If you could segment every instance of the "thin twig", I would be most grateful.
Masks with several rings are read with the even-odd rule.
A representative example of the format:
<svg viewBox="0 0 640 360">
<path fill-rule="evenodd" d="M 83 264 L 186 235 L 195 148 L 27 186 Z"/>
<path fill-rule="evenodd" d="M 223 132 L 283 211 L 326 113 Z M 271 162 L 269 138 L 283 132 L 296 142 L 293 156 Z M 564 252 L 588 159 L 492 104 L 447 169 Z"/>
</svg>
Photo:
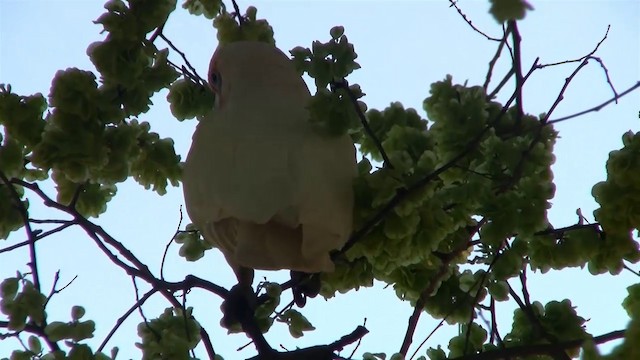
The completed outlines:
<svg viewBox="0 0 640 360">
<path fill-rule="evenodd" d="M 46 308 L 46 306 L 51 298 L 55 292 L 55 289 L 57 284 L 59 280 L 60 270 L 59 270 L 55 272 L 54 276 L 54 280 L 49 294 L 47 297 L 43 306 L 43 308 Z"/>
<path fill-rule="evenodd" d="M 180 205 L 179 210 L 179 221 L 175 232 L 166 246 L 162 257 L 160 269 L 160 277 L 163 281 L 164 279 L 164 266 L 167 254 L 170 246 L 180 231 L 181 224 L 183 220 L 182 205 Z"/>
<path fill-rule="evenodd" d="M 485 82 L 483 85 L 483 89 L 487 92 L 490 81 L 492 76 L 493 70 L 501 54 L 510 31 L 511 31 L 508 27 L 506 31 L 505 31 L 494 56 L 489 63 L 489 67 L 487 73 L 485 77 Z"/>
<path fill-rule="evenodd" d="M 69 220 L 65 220 L 47 219 L 30 219 L 28 220 L 32 223 L 41 224 L 73 224 L 73 222 Z"/>
<path fill-rule="evenodd" d="M 185 63 L 185 64 L 189 69 L 195 76 L 199 80 L 200 84 L 206 87 L 207 86 L 207 82 L 198 74 L 196 70 L 191 64 L 188 60 L 185 53 L 178 49 L 163 33 L 159 33 L 159 37 L 165 41 L 169 46 L 172 50 L 176 51 L 181 57 Z"/>
<path fill-rule="evenodd" d="M 640 277 L 640 272 L 634 270 L 629 267 L 629 266 L 625 264 L 623 265 L 624 269 L 625 269 L 635 275 L 639 277 Z"/>
<path fill-rule="evenodd" d="M 63 230 L 75 224 L 74 222 L 70 221 L 65 221 L 65 224 L 50 230 L 40 233 L 36 236 L 34 240 L 38 241 L 50 235 L 54 234 Z M 30 240 L 26 240 L 24 241 L 7 247 L 2 249 L 0 249 L 0 253 L 9 252 L 13 250 L 30 244 Z"/>
<path fill-rule="evenodd" d="M 557 238 L 562 236 L 565 232 L 572 231 L 587 229 L 592 229 L 598 232 L 601 232 L 600 223 L 581 224 L 576 224 L 560 228 L 551 228 L 540 231 L 533 233 L 537 236 L 552 235 Z"/>
<path fill-rule="evenodd" d="M 154 336 L 155 337 L 157 342 L 160 342 L 162 338 L 161 334 L 156 331 L 156 330 L 152 328 L 148 320 L 143 311 L 142 306 L 137 306 L 136 308 L 138 311 L 145 324 L 145 326 Z M 132 283 L 134 288 L 134 294 L 136 299 L 136 303 L 140 303 L 141 299 L 139 295 L 139 290 L 137 285 L 136 278 L 135 276 L 131 276 Z"/>
<path fill-rule="evenodd" d="M 56 289 L 57 284 L 59 280 L 60 269 L 55 274 L 54 280 L 50 293 L 47 298 L 45 302 L 44 307 L 46 307 L 46 306 L 52 297 L 52 296 L 61 292 L 67 288 L 76 280 L 78 276 L 76 275 L 65 285 L 61 288 L 60 289 Z"/>
<path fill-rule="evenodd" d="M 589 53 L 579 58 L 568 60 L 561 61 L 553 63 L 543 64 L 540 65 L 539 68 L 543 68 L 548 67 L 555 66 L 572 63 L 581 62 L 587 58 L 595 54 L 603 42 L 607 39 L 608 33 L 610 29 L 610 25 L 608 25 L 605 33 L 603 37 L 597 44 L 593 50 Z"/>
<path fill-rule="evenodd" d="M 619 96 L 610 78 L 608 69 L 604 63 L 601 58 L 593 56 L 588 57 L 598 62 L 603 70 L 604 71 L 606 80 L 610 87 L 614 95 L 615 101 L 617 105 L 617 100 Z"/>
<path fill-rule="evenodd" d="M 71 200 L 68 206 L 74 209 L 75 209 L 80 196 L 84 189 L 84 184 L 78 184 Z"/>
<path fill-rule="evenodd" d="M 157 38 L 160 34 L 162 34 L 166 22 L 164 23 L 158 27 L 150 37 L 148 40 L 149 42 L 153 43 Z"/>
<path fill-rule="evenodd" d="M 562 65 L 571 63 L 584 61 L 590 59 L 597 61 L 600 65 L 604 72 L 606 80 L 612 91 L 614 95 L 615 103 L 619 97 L 619 96 L 610 78 L 608 69 L 604 63 L 601 58 L 593 56 L 597 51 L 601 45 L 607 38 L 610 28 L 609 24 L 605 33 L 603 37 L 597 44 L 595 48 L 588 54 L 576 59 L 568 60 L 563 61 L 554 63 L 546 64 L 541 64 L 539 68 Z"/>
<path fill-rule="evenodd" d="M 574 114 L 559 118 L 547 121 L 546 125 L 557 123 L 564 121 L 584 115 L 591 112 L 595 112 L 599 111 L 608 105 L 614 102 L 626 95 L 634 91 L 640 87 L 640 80 L 632 86 L 618 95 L 596 106 L 579 112 Z"/>
<path fill-rule="evenodd" d="M 425 338 L 419 345 L 413 353 L 410 358 L 410 360 L 412 360 L 417 354 L 421 347 L 425 345 L 428 340 L 434 335 L 437 330 L 443 326 L 447 316 L 445 316 L 438 324 Z"/>
<path fill-rule="evenodd" d="M 101 352 L 104 348 L 108 342 L 118 329 L 131 314 L 139 307 L 143 304 L 154 294 L 159 290 L 155 288 L 154 287 L 137 300 L 135 304 L 130 307 L 123 315 L 119 317 L 115 324 L 100 345 L 96 351 Z"/>
<path fill-rule="evenodd" d="M 365 115 L 361 108 L 355 95 L 351 90 L 348 83 L 345 78 L 340 81 L 335 81 L 331 84 L 337 89 L 343 89 L 347 94 L 358 116 L 365 131 L 372 141 L 383 159 L 383 166 L 389 169 L 393 169 L 393 165 L 387 155 L 383 147 L 381 142 L 370 127 Z"/>
<path fill-rule="evenodd" d="M 501 41 L 501 39 L 491 37 L 480 30 L 472 24 L 472 23 L 457 5 L 457 1 L 451 0 L 449 0 L 450 4 L 451 4 L 450 7 L 454 7 L 461 16 L 474 31 L 480 34 L 489 40 L 494 41 Z"/>
<path fill-rule="evenodd" d="M 361 340 L 363 339 L 359 338 L 357 343 L 353 350 L 352 351 L 348 359 L 352 359 L 355 353 L 358 349 L 361 344 Z M 363 322 L 363 327 L 367 327 L 366 326 L 367 319 L 365 318 Z"/>
<path fill-rule="evenodd" d="M 545 115 L 539 122 L 543 125 L 547 123 L 550 116 L 559 104 L 564 98 L 564 94 L 572 80 L 582 68 L 588 64 L 588 59 L 583 60 L 579 66 L 572 72 L 570 76 L 566 78 L 564 84 L 559 93 L 556 99 L 548 111 Z"/>
<path fill-rule="evenodd" d="M 491 296 L 490 302 L 491 324 L 491 335 L 492 339 L 495 335 L 495 339 L 497 340 L 498 344 L 501 348 L 505 347 L 502 339 L 500 335 L 498 330 L 498 326 L 496 314 L 496 309 L 495 300 L 493 296 Z"/>
<path fill-rule="evenodd" d="M 515 72 L 514 68 L 512 67 L 503 78 L 494 90 L 486 96 L 490 99 L 493 99 L 502 89 L 508 82 L 508 81 Z"/>
<path fill-rule="evenodd" d="M 243 18 L 238 5 L 236 1 L 234 0 L 232 0 L 232 4 L 235 12 L 238 19 L 239 24 L 241 29 L 244 24 L 244 18 Z"/>
</svg>

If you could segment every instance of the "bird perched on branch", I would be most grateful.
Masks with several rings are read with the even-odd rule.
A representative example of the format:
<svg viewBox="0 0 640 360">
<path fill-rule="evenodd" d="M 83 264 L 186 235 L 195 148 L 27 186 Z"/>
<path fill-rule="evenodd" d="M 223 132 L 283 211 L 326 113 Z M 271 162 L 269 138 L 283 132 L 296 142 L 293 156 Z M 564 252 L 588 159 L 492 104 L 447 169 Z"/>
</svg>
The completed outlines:
<svg viewBox="0 0 640 360">
<path fill-rule="evenodd" d="M 275 270 L 286 269 L 308 273 L 326 272 L 335 269 L 328 252 L 342 247 L 352 231 L 353 196 L 352 181 L 356 174 L 355 148 L 349 136 L 329 137 L 316 133 L 310 124 L 307 106 L 310 99 L 309 90 L 289 58 L 273 45 L 252 41 L 241 41 L 219 45 L 211 58 L 208 81 L 215 95 L 215 105 L 212 114 L 200 121 L 192 138 L 192 145 L 184 165 L 183 184 L 187 213 L 206 239 L 221 250 L 242 285 L 251 287 L 254 269 Z"/>
</svg>

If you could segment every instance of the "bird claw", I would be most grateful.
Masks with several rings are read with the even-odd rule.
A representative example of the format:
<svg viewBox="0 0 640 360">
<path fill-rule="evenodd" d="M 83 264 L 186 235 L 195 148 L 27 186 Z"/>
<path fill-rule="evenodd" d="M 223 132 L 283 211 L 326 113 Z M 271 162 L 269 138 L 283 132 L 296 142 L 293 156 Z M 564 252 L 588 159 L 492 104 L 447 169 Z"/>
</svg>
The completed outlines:
<svg viewBox="0 0 640 360">
<path fill-rule="evenodd" d="M 231 288 L 225 299 L 223 301 L 221 308 L 223 315 L 221 323 L 225 328 L 230 329 L 237 327 L 237 324 L 242 324 L 253 317 L 256 306 L 256 296 L 252 289 L 242 284 L 237 284 Z"/>
<path fill-rule="evenodd" d="M 290 274 L 294 285 L 292 287 L 293 298 L 296 305 L 301 308 L 305 306 L 307 297 L 312 298 L 316 297 L 319 293 L 321 288 L 320 273 L 313 273 L 313 274 L 295 271 L 291 271 Z"/>
</svg>

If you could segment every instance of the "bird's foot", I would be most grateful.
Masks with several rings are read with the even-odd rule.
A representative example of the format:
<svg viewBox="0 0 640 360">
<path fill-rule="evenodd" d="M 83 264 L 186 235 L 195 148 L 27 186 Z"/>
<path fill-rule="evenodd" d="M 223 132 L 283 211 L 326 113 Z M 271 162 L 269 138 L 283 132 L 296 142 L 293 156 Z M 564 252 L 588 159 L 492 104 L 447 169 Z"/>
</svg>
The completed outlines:
<svg viewBox="0 0 640 360">
<path fill-rule="evenodd" d="M 227 296 L 222 303 L 221 308 L 223 315 L 221 322 L 222 326 L 230 330 L 241 330 L 241 324 L 252 318 L 254 316 L 254 312 L 256 305 L 256 296 L 251 287 L 242 284 L 238 284 L 232 287 Z"/>
<path fill-rule="evenodd" d="M 290 273 L 293 284 L 292 290 L 294 301 L 299 308 L 305 307 L 307 297 L 312 298 L 316 297 L 319 293 L 321 288 L 320 273 L 307 273 L 296 271 L 291 271 Z"/>
</svg>

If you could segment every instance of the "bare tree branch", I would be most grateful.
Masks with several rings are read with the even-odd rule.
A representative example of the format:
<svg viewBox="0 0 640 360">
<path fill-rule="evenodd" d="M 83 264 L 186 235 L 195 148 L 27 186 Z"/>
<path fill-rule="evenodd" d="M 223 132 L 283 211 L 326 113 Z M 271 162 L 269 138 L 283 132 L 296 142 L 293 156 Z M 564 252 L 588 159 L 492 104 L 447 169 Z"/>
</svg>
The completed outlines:
<svg viewBox="0 0 640 360">
<path fill-rule="evenodd" d="M 523 80 L 521 58 L 521 37 L 515 20 L 510 20 L 508 23 L 508 28 L 512 36 L 513 46 L 513 60 L 512 67 L 515 73 L 515 91 L 516 97 L 515 104 L 517 112 L 516 119 L 516 123 L 521 123 L 522 118 L 524 115 L 522 94 L 523 86 Z"/>
<path fill-rule="evenodd" d="M 31 270 L 35 289 L 39 292 L 41 291 L 39 272 L 38 273 L 37 257 L 35 243 L 37 239 L 29 221 L 29 217 L 28 212 L 13 184 L 1 170 L 0 173 L 0 179 L 4 185 L 8 188 L 14 203 L 13 205 L 18 211 L 23 220 L 25 230 L 27 234 L 29 251 L 30 260 L 28 264 Z"/>
</svg>

